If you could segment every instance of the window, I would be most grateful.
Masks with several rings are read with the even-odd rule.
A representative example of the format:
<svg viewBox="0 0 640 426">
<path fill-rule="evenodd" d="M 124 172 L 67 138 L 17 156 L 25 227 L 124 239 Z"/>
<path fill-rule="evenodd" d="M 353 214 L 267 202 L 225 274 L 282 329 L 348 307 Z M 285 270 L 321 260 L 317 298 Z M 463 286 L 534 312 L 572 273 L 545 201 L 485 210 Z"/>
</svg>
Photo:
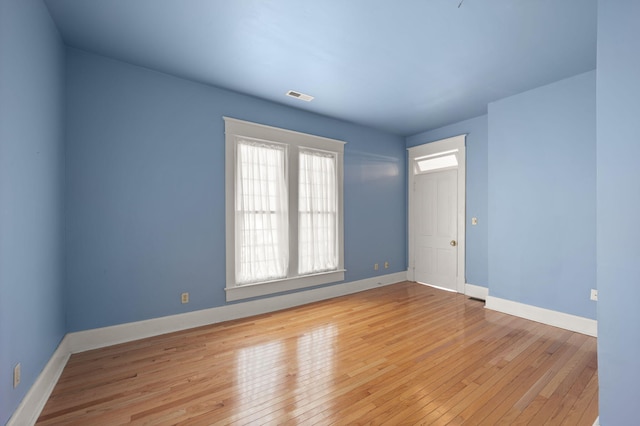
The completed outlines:
<svg viewBox="0 0 640 426">
<path fill-rule="evenodd" d="M 342 164 L 344 142 L 233 119 L 225 117 L 226 148 L 227 300 L 235 300 L 344 280 L 342 196 Z"/>
<path fill-rule="evenodd" d="M 300 152 L 299 159 L 298 234 L 298 271 L 300 275 L 336 270 L 338 266 L 337 227 L 336 158 L 334 154 L 309 151 Z"/>
</svg>

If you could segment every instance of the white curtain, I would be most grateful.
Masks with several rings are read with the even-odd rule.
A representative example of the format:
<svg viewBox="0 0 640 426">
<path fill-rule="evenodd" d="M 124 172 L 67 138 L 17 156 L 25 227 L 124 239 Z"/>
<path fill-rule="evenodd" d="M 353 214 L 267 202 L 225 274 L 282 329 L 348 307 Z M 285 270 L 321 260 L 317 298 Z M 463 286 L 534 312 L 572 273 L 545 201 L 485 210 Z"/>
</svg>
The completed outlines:
<svg viewBox="0 0 640 426">
<path fill-rule="evenodd" d="M 298 263 L 298 271 L 300 275 L 336 270 L 338 265 L 337 234 L 337 228 L 336 155 L 327 153 L 312 151 L 301 151 L 299 158 L 299 184 Z"/>
<path fill-rule="evenodd" d="M 286 147 L 254 141 L 240 140 L 237 144 L 236 193 L 236 281 L 238 285 L 284 278 L 287 274 L 289 254 L 288 219 L 288 201 L 286 175 Z"/>
</svg>

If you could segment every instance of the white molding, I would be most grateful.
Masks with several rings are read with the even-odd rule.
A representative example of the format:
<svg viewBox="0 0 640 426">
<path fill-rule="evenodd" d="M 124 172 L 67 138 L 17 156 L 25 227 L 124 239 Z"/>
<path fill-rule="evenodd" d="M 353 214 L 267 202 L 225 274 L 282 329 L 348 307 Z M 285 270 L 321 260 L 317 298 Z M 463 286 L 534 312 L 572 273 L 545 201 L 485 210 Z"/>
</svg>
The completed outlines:
<svg viewBox="0 0 640 426">
<path fill-rule="evenodd" d="M 233 301 L 272 294 L 285 291 L 305 288 L 330 283 L 338 283 L 344 280 L 344 276 L 345 270 L 340 270 L 289 278 L 267 282 L 225 288 L 227 301 Z"/>
<path fill-rule="evenodd" d="M 488 288 L 467 283 L 465 283 L 465 292 L 464 294 L 470 297 L 477 298 L 477 299 L 486 300 L 488 296 Z"/>
<path fill-rule="evenodd" d="M 175 315 L 72 333 L 68 334 L 71 353 L 76 353 L 177 331 L 270 312 L 345 295 L 407 280 L 405 271 L 391 274 L 299 292 L 201 310 Z"/>
<path fill-rule="evenodd" d="M 51 394 L 70 356 L 69 339 L 67 335 L 62 340 L 42 371 L 21 402 L 9 420 L 6 426 L 13 426 L 34 425 Z"/>
<path fill-rule="evenodd" d="M 594 426 L 600 426 L 599 417 L 597 417 L 593 425 Z"/>
<path fill-rule="evenodd" d="M 595 337 L 597 337 L 597 321 L 592 319 L 573 315 L 512 301 L 491 296 L 487 296 L 485 306 L 486 308 L 542 323 L 562 328 Z"/>
<path fill-rule="evenodd" d="M 467 133 L 434 141 L 428 142 L 412 147 L 407 148 L 412 158 L 420 157 L 433 154 L 447 151 L 465 146 L 466 137 Z"/>
<path fill-rule="evenodd" d="M 296 144 L 302 139 L 305 140 L 305 146 L 312 145 L 311 147 L 321 148 L 326 147 L 326 143 L 344 145 L 348 142 L 340 140 L 311 134 L 248 121 L 225 116 L 222 116 L 226 128 L 225 132 L 229 131 L 233 134 L 241 134 L 244 136 L 261 139 L 266 137 L 269 141 L 277 141 Z M 287 140 L 282 141 L 283 137 Z"/>
</svg>

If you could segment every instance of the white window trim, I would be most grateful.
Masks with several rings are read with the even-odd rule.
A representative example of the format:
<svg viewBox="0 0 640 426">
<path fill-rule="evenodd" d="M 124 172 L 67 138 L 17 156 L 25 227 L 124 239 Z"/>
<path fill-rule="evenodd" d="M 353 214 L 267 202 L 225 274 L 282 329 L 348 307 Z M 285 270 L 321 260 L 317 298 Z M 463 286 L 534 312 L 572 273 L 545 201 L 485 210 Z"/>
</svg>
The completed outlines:
<svg viewBox="0 0 640 426">
<path fill-rule="evenodd" d="M 343 187 L 344 175 L 343 168 L 344 146 L 345 142 L 337 140 L 240 120 L 223 116 L 225 124 L 225 202 L 226 224 L 226 300 L 231 301 L 260 296 L 336 282 L 344 280 L 344 227 L 343 204 Z M 235 273 L 235 188 L 236 140 L 238 136 L 288 145 L 295 148 L 290 155 L 289 172 L 297 169 L 297 151 L 302 148 L 334 152 L 337 154 L 338 210 L 338 268 L 334 271 L 302 276 L 290 277 L 284 279 L 236 286 Z M 289 191 L 290 221 L 295 218 L 297 225 L 297 171 L 294 184 L 295 191 Z M 297 241 L 290 242 L 297 245 Z"/>
</svg>

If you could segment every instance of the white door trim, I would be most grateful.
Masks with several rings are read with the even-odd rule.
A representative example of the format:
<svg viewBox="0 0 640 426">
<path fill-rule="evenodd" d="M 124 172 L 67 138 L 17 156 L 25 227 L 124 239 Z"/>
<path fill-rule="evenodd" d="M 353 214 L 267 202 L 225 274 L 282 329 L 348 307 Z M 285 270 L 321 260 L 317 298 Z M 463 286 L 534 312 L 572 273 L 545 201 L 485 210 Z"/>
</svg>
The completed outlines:
<svg viewBox="0 0 640 426">
<path fill-rule="evenodd" d="M 466 220 L 466 146 L 466 134 L 440 140 L 409 148 L 408 149 L 408 198 L 409 202 L 408 211 L 408 251 L 409 255 L 408 280 L 415 281 L 414 271 L 415 265 L 414 240 L 415 220 L 413 210 L 415 201 L 413 194 L 416 173 L 415 160 L 420 157 L 457 150 L 458 169 L 458 211 L 457 215 L 458 243 L 458 257 L 457 280 L 456 285 L 458 293 L 465 293 L 465 266 L 466 232 L 465 228 Z"/>
</svg>

